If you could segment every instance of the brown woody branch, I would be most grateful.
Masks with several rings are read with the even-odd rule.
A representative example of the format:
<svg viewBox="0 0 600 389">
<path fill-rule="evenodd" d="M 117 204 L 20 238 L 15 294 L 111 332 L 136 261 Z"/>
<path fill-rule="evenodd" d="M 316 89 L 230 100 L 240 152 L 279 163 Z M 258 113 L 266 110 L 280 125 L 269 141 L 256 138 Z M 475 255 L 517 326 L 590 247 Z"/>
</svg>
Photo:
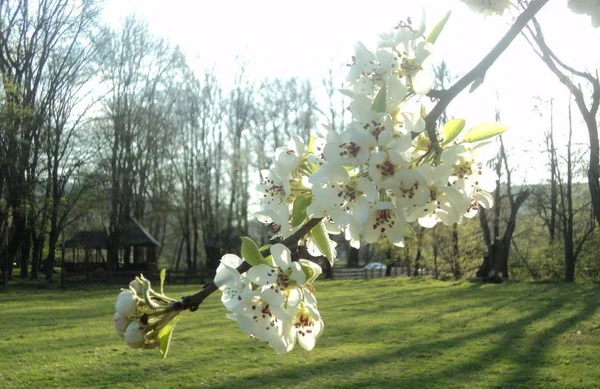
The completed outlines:
<svg viewBox="0 0 600 389">
<path fill-rule="evenodd" d="M 204 286 L 202 290 L 193 295 L 183 297 L 180 301 L 174 302 L 171 309 L 179 310 L 179 309 L 183 310 L 188 309 L 193 312 L 198 309 L 199 305 L 211 294 L 217 290 L 218 288 L 214 282 L 210 282 Z M 322 220 L 322 218 L 313 218 L 300 227 L 297 231 L 285 239 L 280 243 L 286 246 L 290 246 L 294 245 Z M 244 261 L 237 269 L 240 274 L 249 270 L 251 266 L 250 264 Z M 265 258 L 270 255 L 270 248 L 267 248 L 261 251 L 261 255 Z"/>
</svg>

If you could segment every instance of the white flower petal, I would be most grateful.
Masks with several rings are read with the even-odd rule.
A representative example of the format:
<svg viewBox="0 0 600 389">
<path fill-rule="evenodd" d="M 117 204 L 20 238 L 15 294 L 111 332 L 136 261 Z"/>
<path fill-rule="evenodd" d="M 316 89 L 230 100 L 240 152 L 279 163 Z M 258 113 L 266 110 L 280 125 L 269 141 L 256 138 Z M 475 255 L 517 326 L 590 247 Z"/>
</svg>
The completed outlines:
<svg viewBox="0 0 600 389">
<path fill-rule="evenodd" d="M 115 311 L 125 317 L 131 317 L 135 315 L 137 311 L 137 303 L 138 299 L 133 291 L 129 290 L 123 290 L 118 296 L 117 301 L 115 305 Z"/>
</svg>

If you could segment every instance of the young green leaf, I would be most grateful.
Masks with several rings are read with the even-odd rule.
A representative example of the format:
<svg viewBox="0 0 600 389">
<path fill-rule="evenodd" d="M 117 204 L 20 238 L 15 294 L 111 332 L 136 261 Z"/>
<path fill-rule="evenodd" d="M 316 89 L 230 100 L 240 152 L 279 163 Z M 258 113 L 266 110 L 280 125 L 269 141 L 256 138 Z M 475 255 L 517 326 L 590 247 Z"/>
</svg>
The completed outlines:
<svg viewBox="0 0 600 389">
<path fill-rule="evenodd" d="M 324 225 L 322 221 L 314 227 L 310 232 L 310 236 L 311 236 L 315 244 L 321 253 L 327 258 L 331 265 L 333 265 L 334 258 L 333 249 L 331 242 L 328 236 Z"/>
<path fill-rule="evenodd" d="M 254 266 L 261 264 L 267 264 L 267 262 L 260 253 L 259 249 L 255 242 L 249 237 L 241 237 L 242 241 L 241 248 L 241 252 L 243 259 L 251 265 Z"/>
<path fill-rule="evenodd" d="M 383 113 L 387 112 L 386 111 L 387 105 L 387 88 L 385 84 L 381 86 L 381 87 L 375 98 L 372 106 L 372 110 L 376 112 Z"/>
<path fill-rule="evenodd" d="M 159 341 L 159 350 L 164 360 L 167 356 L 168 351 L 172 335 L 175 325 L 179 317 L 175 317 L 172 322 L 166 325 L 159 330 L 157 337 Z"/>
<path fill-rule="evenodd" d="M 164 294 L 164 284 L 166 277 L 166 269 L 162 269 L 160 273 L 160 292 L 163 296 Z"/>
<path fill-rule="evenodd" d="M 307 215 L 306 211 L 307 207 L 312 203 L 312 197 L 309 193 L 304 195 L 299 195 L 294 201 L 293 205 L 292 218 L 292 226 L 294 227 L 298 226 L 306 219 Z"/>
<path fill-rule="evenodd" d="M 317 264 L 313 262 L 306 259 L 299 259 L 299 263 L 304 274 L 306 278 L 306 283 L 312 283 L 322 272 L 321 267 Z"/>
<path fill-rule="evenodd" d="M 463 139 L 464 142 L 475 142 L 487 139 L 501 134 L 507 130 L 507 126 L 497 122 L 489 122 L 480 124 L 470 129 L 465 135 Z"/>
<path fill-rule="evenodd" d="M 445 15 L 435 26 L 431 32 L 426 39 L 427 41 L 428 42 L 434 44 L 436 41 L 438 37 L 444 28 L 451 14 L 451 11 L 448 11 Z"/>
<path fill-rule="evenodd" d="M 464 129 L 465 125 L 465 119 L 451 119 L 444 124 L 443 131 L 443 141 L 442 145 L 446 145 L 453 141 L 460 133 Z"/>
</svg>

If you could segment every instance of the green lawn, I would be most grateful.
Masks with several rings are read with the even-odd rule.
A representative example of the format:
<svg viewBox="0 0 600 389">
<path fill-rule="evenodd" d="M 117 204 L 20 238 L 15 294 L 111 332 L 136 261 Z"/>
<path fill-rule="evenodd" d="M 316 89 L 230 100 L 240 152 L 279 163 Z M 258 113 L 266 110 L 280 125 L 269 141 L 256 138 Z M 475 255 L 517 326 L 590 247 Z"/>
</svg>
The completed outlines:
<svg viewBox="0 0 600 389">
<path fill-rule="evenodd" d="M 394 278 L 364 281 L 322 281 L 316 283 L 319 306 L 325 321 L 325 331 L 312 352 L 306 352 L 299 347 L 286 356 L 277 356 L 268 346 L 247 338 L 226 315 L 217 296 L 213 296 L 195 313 L 184 312 L 175 330 L 168 358 L 163 361 L 156 350 L 146 351 L 129 349 L 112 330 L 112 316 L 118 288 L 96 288 L 92 290 L 14 290 L 0 294 L 0 388 L 229 388 L 379 388 L 600 388 L 600 338 L 599 285 L 529 284 L 478 285 Z M 167 286 L 166 293 L 174 297 L 194 293 L 199 286 Z"/>
</svg>

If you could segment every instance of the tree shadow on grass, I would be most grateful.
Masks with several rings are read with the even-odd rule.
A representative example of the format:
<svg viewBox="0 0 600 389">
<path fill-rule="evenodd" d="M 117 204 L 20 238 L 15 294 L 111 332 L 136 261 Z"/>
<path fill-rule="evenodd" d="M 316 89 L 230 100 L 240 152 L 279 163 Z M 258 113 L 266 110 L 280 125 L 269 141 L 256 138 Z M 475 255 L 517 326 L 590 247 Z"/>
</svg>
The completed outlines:
<svg viewBox="0 0 600 389">
<path fill-rule="evenodd" d="M 229 377 L 215 387 L 241 387 L 248 382 L 273 382 L 275 386 L 285 385 L 286 380 L 302 379 L 304 386 L 318 385 L 320 375 L 327 374 L 339 377 L 339 387 L 365 387 L 365 381 L 354 382 L 350 379 L 360 371 L 367 375 L 374 366 L 391 366 L 404 372 L 383 377 L 380 370 L 372 371 L 372 377 L 367 383 L 372 387 L 420 388 L 425 387 L 539 387 L 547 377 L 541 377 L 538 372 L 555 340 L 581 322 L 590 319 L 597 310 L 597 299 L 594 293 L 562 293 L 555 296 L 548 296 L 543 298 L 547 303 L 538 306 L 518 319 L 445 339 L 419 342 L 395 349 L 389 347 L 384 350 L 366 355 L 351 355 L 335 360 L 315 361 L 301 367 L 270 368 L 258 375 L 251 374 L 241 377 Z M 524 296 L 490 305 L 491 309 L 519 308 L 519 302 L 529 297 Z M 473 342 L 477 343 L 478 338 L 481 342 L 480 347 L 470 350 L 467 355 L 452 356 L 453 351 Z M 498 362 L 504 363 L 502 375 L 491 372 Z M 535 335 L 525 334 L 537 325 L 542 327 Z M 422 369 L 414 369 L 415 359 L 423 362 Z M 568 308 L 573 313 L 566 316 L 562 312 Z M 548 320 L 555 321 L 550 325 L 544 326 Z M 336 347 L 333 343 L 324 347 Z M 565 316 L 557 321 L 556 317 Z M 459 359 L 454 363 L 453 358 Z"/>
</svg>

